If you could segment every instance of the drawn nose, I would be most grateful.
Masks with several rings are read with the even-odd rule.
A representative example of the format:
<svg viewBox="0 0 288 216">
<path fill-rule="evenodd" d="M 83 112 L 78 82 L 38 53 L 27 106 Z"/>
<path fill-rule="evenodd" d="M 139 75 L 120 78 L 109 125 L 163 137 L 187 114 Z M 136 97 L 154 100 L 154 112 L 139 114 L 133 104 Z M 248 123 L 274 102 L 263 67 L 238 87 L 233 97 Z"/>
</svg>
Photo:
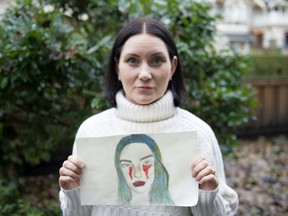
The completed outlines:
<svg viewBox="0 0 288 216">
<path fill-rule="evenodd" d="M 141 174 L 141 169 L 140 168 L 136 166 L 135 168 L 134 166 L 134 177 L 137 178 L 141 177 L 142 173 Z"/>
</svg>

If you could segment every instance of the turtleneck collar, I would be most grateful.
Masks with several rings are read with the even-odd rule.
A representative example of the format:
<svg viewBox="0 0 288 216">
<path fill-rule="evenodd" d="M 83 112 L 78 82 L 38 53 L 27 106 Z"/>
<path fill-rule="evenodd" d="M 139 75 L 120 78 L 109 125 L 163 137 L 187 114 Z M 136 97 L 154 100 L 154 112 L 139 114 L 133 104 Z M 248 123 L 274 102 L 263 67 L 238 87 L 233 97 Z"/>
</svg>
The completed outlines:
<svg viewBox="0 0 288 216">
<path fill-rule="evenodd" d="M 119 91 L 116 96 L 117 107 L 116 108 L 116 115 L 120 118 L 125 120 L 130 121 L 141 123 L 155 122 L 167 119 L 175 115 L 176 111 L 176 107 L 174 105 L 173 100 L 173 96 L 171 91 L 167 91 L 165 95 L 157 101 L 151 104 L 147 105 L 137 105 L 132 103 L 125 98 L 122 91 Z"/>
</svg>

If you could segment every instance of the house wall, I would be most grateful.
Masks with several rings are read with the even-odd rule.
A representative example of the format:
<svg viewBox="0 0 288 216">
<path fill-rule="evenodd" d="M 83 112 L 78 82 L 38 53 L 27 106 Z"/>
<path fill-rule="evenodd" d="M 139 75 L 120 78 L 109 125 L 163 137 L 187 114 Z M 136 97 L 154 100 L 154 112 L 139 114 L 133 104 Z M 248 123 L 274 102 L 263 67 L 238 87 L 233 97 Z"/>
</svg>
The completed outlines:
<svg viewBox="0 0 288 216">
<path fill-rule="evenodd" d="M 217 29 L 224 37 L 230 35 L 246 37 L 246 40 L 238 41 L 233 41 L 233 37 L 231 38 L 228 37 L 230 45 L 237 48 L 238 51 L 244 54 L 251 51 L 251 47 L 268 49 L 269 48 L 275 48 L 280 49 L 284 53 L 288 52 L 287 38 L 288 26 L 288 1 L 283 0 L 277 1 L 271 1 L 265 5 L 265 1 L 259 0 L 225 0 L 222 4 L 221 8 L 215 6 L 215 11 L 219 12 L 224 16 L 224 20 L 223 20 L 217 24 Z M 261 38 L 262 42 L 260 43 L 256 40 L 259 35 L 258 33 L 261 33 Z M 250 34 L 257 32 L 254 36 L 254 40 L 251 40 Z M 206 0 L 214 3 L 216 5 L 217 0 Z"/>
</svg>

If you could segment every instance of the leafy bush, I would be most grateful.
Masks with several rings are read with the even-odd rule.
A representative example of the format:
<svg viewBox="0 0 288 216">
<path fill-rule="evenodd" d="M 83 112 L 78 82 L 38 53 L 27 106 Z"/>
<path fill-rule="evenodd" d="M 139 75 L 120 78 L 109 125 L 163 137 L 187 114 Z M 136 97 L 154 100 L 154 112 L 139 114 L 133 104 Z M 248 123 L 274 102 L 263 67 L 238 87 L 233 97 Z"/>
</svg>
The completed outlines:
<svg viewBox="0 0 288 216">
<path fill-rule="evenodd" d="M 252 66 L 249 72 L 246 76 L 249 78 L 275 78 L 288 77 L 288 56 L 286 55 L 277 54 L 269 53 L 263 53 L 261 54 L 253 54 L 251 57 Z"/>
<path fill-rule="evenodd" d="M 0 160 L 1 166 L 13 168 L 9 165 L 15 165 L 19 173 L 24 163 L 37 164 L 44 160 L 49 161 L 51 151 L 57 147 L 71 145 L 77 128 L 82 120 L 91 113 L 89 98 L 95 97 L 101 89 L 101 83 L 97 77 L 100 72 L 99 63 L 90 53 L 86 38 L 74 28 L 68 17 L 59 10 L 46 12 L 41 1 L 24 0 L 18 1 L 16 7 L 9 9 L 3 16 L 0 25 L 0 99 L 1 137 Z M 101 40 L 94 49 L 102 52 Z M 92 96 L 86 96 L 93 90 Z"/>
<path fill-rule="evenodd" d="M 19 182 L 13 182 L 15 181 L 10 182 L 0 179 L 0 215 L 27 216 L 42 216 L 49 215 L 53 216 L 54 215 L 56 216 L 61 214 L 60 208 L 57 205 L 56 209 L 53 205 L 54 204 L 47 205 L 45 209 L 41 208 L 36 208 L 36 207 L 32 205 L 31 201 L 27 200 L 20 196 L 19 187 L 19 186 L 24 187 L 23 183 L 19 185 Z"/>
</svg>

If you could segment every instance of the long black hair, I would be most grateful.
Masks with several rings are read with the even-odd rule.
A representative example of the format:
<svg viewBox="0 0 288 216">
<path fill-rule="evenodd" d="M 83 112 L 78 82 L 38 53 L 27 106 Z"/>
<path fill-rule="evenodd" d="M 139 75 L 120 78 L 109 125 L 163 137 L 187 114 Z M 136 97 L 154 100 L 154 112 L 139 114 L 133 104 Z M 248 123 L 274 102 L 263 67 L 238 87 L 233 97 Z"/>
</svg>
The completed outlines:
<svg viewBox="0 0 288 216">
<path fill-rule="evenodd" d="M 178 62 L 174 75 L 168 85 L 168 89 L 172 91 L 174 103 L 175 106 L 180 106 L 184 102 L 186 93 L 184 84 L 183 75 L 181 68 L 179 57 L 175 42 L 173 38 L 163 24 L 157 20 L 150 18 L 144 17 L 142 18 L 137 18 L 129 22 L 118 34 L 115 41 L 110 54 L 107 70 L 105 74 L 104 81 L 104 94 L 106 102 L 110 103 L 113 107 L 117 107 L 116 100 L 116 95 L 119 90 L 123 88 L 121 83 L 118 79 L 116 68 L 121 54 L 122 49 L 126 41 L 131 37 L 138 34 L 145 33 L 155 36 L 161 39 L 165 44 L 167 48 L 171 62 L 174 56 L 177 56 Z"/>
</svg>

